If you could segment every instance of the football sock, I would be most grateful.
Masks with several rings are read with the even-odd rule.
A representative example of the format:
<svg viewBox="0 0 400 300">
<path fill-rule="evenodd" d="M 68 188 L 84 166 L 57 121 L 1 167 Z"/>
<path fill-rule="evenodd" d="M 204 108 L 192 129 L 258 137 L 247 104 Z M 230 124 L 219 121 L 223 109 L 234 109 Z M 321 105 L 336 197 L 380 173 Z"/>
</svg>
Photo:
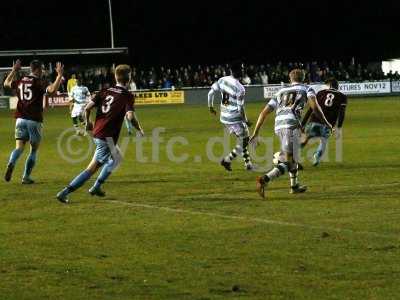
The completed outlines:
<svg viewBox="0 0 400 300">
<path fill-rule="evenodd" d="M 111 160 L 105 164 L 102 169 L 100 173 L 93 186 L 94 189 L 98 189 L 106 180 L 111 174 L 113 169 L 115 168 L 114 166 L 114 162 L 115 161 Z"/>
<path fill-rule="evenodd" d="M 263 177 L 266 182 L 271 181 L 279 177 L 285 173 L 288 169 L 287 163 L 279 163 L 278 165 L 271 170 L 266 174 Z"/>
<path fill-rule="evenodd" d="M 223 159 L 227 162 L 232 162 L 237 156 L 237 148 L 239 147 L 235 147 L 230 153 L 230 154 Z"/>
<path fill-rule="evenodd" d="M 18 159 L 22 153 L 23 151 L 23 149 L 16 148 L 18 149 L 14 149 L 11 154 L 9 160 L 9 164 L 15 165 Z"/>
<path fill-rule="evenodd" d="M 290 183 L 291 187 L 293 187 L 297 185 L 298 185 L 298 170 L 297 163 L 293 169 L 289 171 Z"/>
<path fill-rule="evenodd" d="M 36 150 L 31 150 L 31 151 L 29 155 L 26 160 L 25 167 L 24 171 L 23 178 L 29 178 L 34 167 L 36 162 L 36 158 L 37 152 Z"/>
<path fill-rule="evenodd" d="M 73 192 L 74 191 L 81 187 L 91 176 L 91 173 L 88 171 L 86 170 L 82 172 L 71 181 L 67 188 L 67 193 Z"/>
<path fill-rule="evenodd" d="M 245 138 L 243 141 L 243 148 L 242 155 L 246 166 L 251 165 L 250 155 L 248 149 L 247 149 L 249 138 Z"/>
<path fill-rule="evenodd" d="M 326 149 L 327 143 L 328 140 L 325 138 L 320 138 L 320 143 L 317 149 L 316 153 L 320 159 L 322 157 Z"/>
</svg>

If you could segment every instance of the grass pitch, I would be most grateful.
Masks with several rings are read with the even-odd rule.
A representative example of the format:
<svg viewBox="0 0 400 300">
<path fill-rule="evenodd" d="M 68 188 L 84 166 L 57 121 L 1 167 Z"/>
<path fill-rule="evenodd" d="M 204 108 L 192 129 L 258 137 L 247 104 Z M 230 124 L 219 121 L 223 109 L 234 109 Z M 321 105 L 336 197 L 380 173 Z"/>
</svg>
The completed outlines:
<svg viewBox="0 0 400 300">
<path fill-rule="evenodd" d="M 30 186 L 20 185 L 20 179 L 26 154 L 20 158 L 11 183 L 0 182 L 0 299 L 284 299 L 399 299 L 400 285 L 400 182 L 399 178 L 400 138 L 400 101 L 395 98 L 350 99 L 343 135 L 343 162 L 335 162 L 335 140 L 330 140 L 329 161 L 316 168 L 305 162 L 305 169 L 300 175 L 300 180 L 310 188 L 304 195 L 289 195 L 286 175 L 268 187 L 268 200 L 262 201 L 255 192 L 255 174 L 244 171 L 241 160 L 234 164 L 232 173 L 225 172 L 218 164 L 205 159 L 205 146 L 209 138 L 223 135 L 221 124 L 210 116 L 205 106 L 166 106 L 138 107 L 137 111 L 148 136 L 155 127 L 164 127 L 159 154 L 153 155 L 152 143 L 143 143 L 143 152 L 149 162 L 136 162 L 137 145 L 129 141 L 123 164 L 104 186 L 108 196 L 103 200 L 95 199 L 87 194 L 88 184 L 71 196 L 72 204 L 67 206 L 57 202 L 53 196 L 85 167 L 90 157 L 76 164 L 66 161 L 65 156 L 77 160 L 86 157 L 82 151 L 89 147 L 87 140 L 60 140 L 61 133 L 71 126 L 66 109 L 49 110 L 45 115 L 44 138 L 39 154 L 39 160 L 33 174 L 38 184 Z M 1 124 L 0 160 L 4 168 L 13 144 L 14 121 L 7 111 L 0 112 Z M 174 156 L 189 155 L 185 163 L 170 162 L 167 155 L 168 141 L 175 136 L 183 136 L 189 143 L 174 147 Z M 248 115 L 255 122 L 263 103 L 247 105 Z M 272 117 L 263 129 L 263 136 L 272 136 Z M 215 155 L 222 155 L 222 147 L 215 147 Z M 266 153 L 262 146 L 257 153 Z"/>
</svg>

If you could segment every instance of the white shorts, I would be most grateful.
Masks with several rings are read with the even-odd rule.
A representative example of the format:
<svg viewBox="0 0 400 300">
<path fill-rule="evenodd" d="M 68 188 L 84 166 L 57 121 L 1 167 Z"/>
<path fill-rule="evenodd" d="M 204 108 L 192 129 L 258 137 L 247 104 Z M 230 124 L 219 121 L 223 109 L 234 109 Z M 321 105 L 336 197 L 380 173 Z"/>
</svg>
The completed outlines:
<svg viewBox="0 0 400 300">
<path fill-rule="evenodd" d="M 78 104 L 74 103 L 73 108 L 71 112 L 71 116 L 72 118 L 79 117 L 83 117 L 84 113 L 84 111 L 86 104 Z"/>
<path fill-rule="evenodd" d="M 278 137 L 279 137 L 281 145 L 281 151 L 288 153 L 292 153 L 294 156 L 298 154 L 300 150 L 300 130 L 296 128 L 297 129 L 280 129 L 275 132 Z"/>
<path fill-rule="evenodd" d="M 247 124 L 243 122 L 239 123 L 233 124 L 224 124 L 230 134 L 234 134 L 236 137 L 241 138 L 245 138 L 249 137 L 249 130 Z"/>
</svg>

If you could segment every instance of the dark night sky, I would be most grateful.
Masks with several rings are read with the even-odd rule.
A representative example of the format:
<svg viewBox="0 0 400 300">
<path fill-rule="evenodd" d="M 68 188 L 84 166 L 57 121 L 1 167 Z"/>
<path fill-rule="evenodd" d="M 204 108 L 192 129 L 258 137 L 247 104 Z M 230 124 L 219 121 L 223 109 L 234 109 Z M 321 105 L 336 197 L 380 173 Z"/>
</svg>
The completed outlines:
<svg viewBox="0 0 400 300">
<path fill-rule="evenodd" d="M 182 2 L 166 1 L 113 1 L 113 6 L 116 46 L 126 46 L 130 48 L 132 62 L 146 65 L 197 63 L 212 63 L 225 62 L 235 58 L 242 58 L 249 62 L 264 62 L 281 60 L 338 59 L 347 59 L 354 56 L 361 60 L 379 60 L 383 58 L 400 57 L 399 18 L 399 5 L 394 0 L 387 3 L 372 1 L 355 2 L 350 0 L 344 3 L 321 1 L 208 1 L 186 1 Z M 51 5 L 34 1 L 13 0 L 8 8 L 3 5 L 0 14 L 0 50 L 64 48 L 109 47 L 110 41 L 107 0 L 56 1 Z"/>
</svg>

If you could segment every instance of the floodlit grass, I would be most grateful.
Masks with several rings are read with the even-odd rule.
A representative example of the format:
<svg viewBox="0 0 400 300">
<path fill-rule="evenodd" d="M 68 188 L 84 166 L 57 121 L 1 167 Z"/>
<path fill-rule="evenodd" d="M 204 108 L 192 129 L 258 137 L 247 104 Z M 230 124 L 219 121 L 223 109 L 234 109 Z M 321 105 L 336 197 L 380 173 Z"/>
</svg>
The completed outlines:
<svg viewBox="0 0 400 300">
<path fill-rule="evenodd" d="M 396 98 L 375 98 L 371 99 L 350 99 L 343 137 L 343 162 L 335 162 L 335 140 L 330 140 L 329 161 L 316 168 L 307 161 L 300 178 L 310 188 L 304 195 L 289 195 L 287 176 L 272 183 L 268 189 L 268 200 L 261 200 L 255 192 L 255 173 L 245 172 L 241 160 L 234 164 L 233 173 L 227 173 L 217 163 L 206 160 L 205 150 L 209 137 L 223 136 L 222 126 L 208 114 L 207 106 L 162 106 L 138 107 L 137 112 L 149 136 L 155 127 L 163 127 L 159 159 L 152 159 L 152 143 L 144 142 L 143 147 L 148 163 L 136 161 L 136 145 L 130 140 L 121 166 L 104 186 L 108 196 L 104 199 L 94 199 L 87 194 L 88 184 L 71 196 L 72 203 L 67 206 L 56 202 L 54 195 L 85 167 L 90 157 L 79 163 L 72 164 L 61 158 L 58 148 L 58 136 L 71 125 L 65 109 L 55 109 L 46 113 L 43 142 L 39 154 L 39 160 L 33 175 L 38 184 L 30 186 L 20 185 L 20 178 L 26 153 L 20 160 L 11 183 L 0 182 L 0 299 L 280 299 L 398 299 L 400 290 L 400 178 L 399 174 L 400 164 L 400 101 Z M 13 119 L 8 111 L 0 113 L 2 122 L 0 156 L 4 168 L 13 144 Z M 167 142 L 174 136 L 186 137 L 188 145 L 175 144 L 174 155 L 189 154 L 185 163 L 172 163 L 167 156 Z M 248 116 L 255 122 L 263 103 L 248 104 Z M 89 147 L 87 141 L 71 140 L 71 150 L 76 151 Z M 263 129 L 263 136 L 272 136 L 272 118 Z M 65 154 L 69 147 L 64 139 L 60 144 Z M 215 155 L 222 155 L 222 146 L 215 147 Z M 257 153 L 265 153 L 265 148 L 261 147 Z M 121 141 L 127 136 L 124 129 Z"/>
</svg>

